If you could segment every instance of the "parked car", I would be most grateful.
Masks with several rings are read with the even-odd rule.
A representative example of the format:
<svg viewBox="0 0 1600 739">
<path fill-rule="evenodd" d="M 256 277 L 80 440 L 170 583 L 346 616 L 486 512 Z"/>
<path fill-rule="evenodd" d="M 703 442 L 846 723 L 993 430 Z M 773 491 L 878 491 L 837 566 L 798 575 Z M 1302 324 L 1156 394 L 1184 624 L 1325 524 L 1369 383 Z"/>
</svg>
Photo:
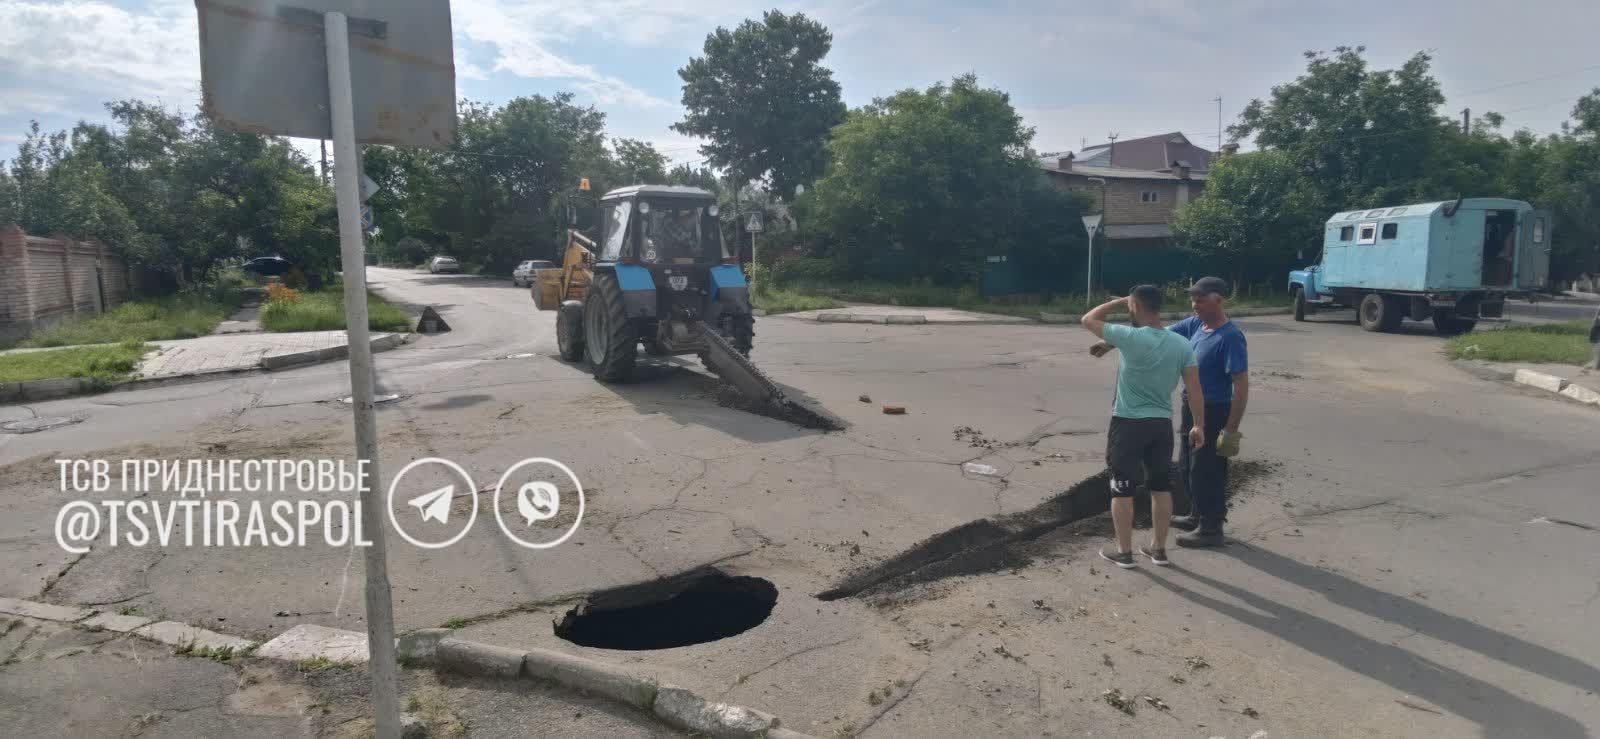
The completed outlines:
<svg viewBox="0 0 1600 739">
<path fill-rule="evenodd" d="M 447 273 L 459 273 L 461 270 L 460 264 L 455 258 L 447 256 L 436 256 L 429 261 L 429 270 L 431 274 Z"/>
<path fill-rule="evenodd" d="M 514 286 L 530 286 L 534 278 L 534 270 L 555 268 L 556 266 L 553 262 L 546 260 L 524 260 L 515 269 L 512 276 Z"/>
</svg>

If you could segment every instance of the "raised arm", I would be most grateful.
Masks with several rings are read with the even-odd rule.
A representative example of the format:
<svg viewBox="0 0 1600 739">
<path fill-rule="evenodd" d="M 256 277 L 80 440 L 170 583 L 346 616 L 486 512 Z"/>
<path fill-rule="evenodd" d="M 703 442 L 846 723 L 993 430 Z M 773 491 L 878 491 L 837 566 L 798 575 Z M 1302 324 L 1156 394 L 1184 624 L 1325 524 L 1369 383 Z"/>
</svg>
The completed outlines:
<svg viewBox="0 0 1600 739">
<path fill-rule="evenodd" d="M 1126 306 L 1128 299 L 1126 296 L 1111 300 L 1096 307 L 1082 317 L 1081 322 L 1089 331 L 1099 338 L 1104 338 L 1105 321 L 1108 315 L 1119 306 Z"/>
</svg>

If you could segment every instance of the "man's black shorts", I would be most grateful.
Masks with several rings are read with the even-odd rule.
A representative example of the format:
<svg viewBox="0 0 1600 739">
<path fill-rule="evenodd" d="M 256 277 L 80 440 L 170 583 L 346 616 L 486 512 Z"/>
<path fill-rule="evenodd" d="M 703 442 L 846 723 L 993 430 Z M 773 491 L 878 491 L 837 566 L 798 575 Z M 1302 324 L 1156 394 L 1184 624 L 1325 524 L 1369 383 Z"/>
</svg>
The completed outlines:
<svg viewBox="0 0 1600 739">
<path fill-rule="evenodd" d="M 1170 471 L 1174 440 L 1171 418 L 1127 418 L 1112 416 L 1107 438 L 1107 457 L 1111 475 L 1111 493 L 1113 497 L 1127 497 L 1141 491 L 1171 492 L 1172 486 L 1170 480 Z"/>
</svg>

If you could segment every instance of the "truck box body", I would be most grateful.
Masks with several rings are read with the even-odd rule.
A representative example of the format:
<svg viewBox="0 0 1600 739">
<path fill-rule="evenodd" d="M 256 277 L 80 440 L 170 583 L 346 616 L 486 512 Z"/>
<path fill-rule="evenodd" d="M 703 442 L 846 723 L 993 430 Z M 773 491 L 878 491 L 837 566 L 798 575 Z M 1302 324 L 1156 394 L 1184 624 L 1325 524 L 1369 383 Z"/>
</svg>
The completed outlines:
<svg viewBox="0 0 1600 739">
<path fill-rule="evenodd" d="M 1545 287 L 1548 278 L 1549 218 L 1522 201 L 1494 198 L 1474 198 L 1457 201 L 1447 201 L 1337 213 L 1325 225 L 1322 265 L 1315 281 L 1317 293 L 1343 288 L 1414 293 L 1475 291 L 1526 292 Z"/>
</svg>

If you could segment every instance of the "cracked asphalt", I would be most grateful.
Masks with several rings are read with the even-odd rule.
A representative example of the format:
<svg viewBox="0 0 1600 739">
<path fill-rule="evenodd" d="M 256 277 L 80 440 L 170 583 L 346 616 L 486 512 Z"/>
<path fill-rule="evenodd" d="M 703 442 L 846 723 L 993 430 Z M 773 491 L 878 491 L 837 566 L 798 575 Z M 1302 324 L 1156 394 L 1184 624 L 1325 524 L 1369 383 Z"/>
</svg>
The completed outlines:
<svg viewBox="0 0 1600 739">
<path fill-rule="evenodd" d="M 1590 637 L 1600 585 L 1600 507 L 1594 499 L 1596 412 L 1477 378 L 1450 366 L 1422 325 L 1397 334 L 1364 334 L 1348 317 L 1239 319 L 1251 342 L 1253 378 L 1244 455 L 1276 470 L 1235 492 L 1232 545 L 1222 552 L 1173 551 L 1176 567 L 1107 571 L 1093 554 L 1105 535 L 1103 516 L 1059 529 L 1036 541 L 1031 564 L 1000 572 L 938 581 L 883 595 L 823 602 L 812 596 L 936 533 L 976 519 L 1026 510 L 1101 470 L 1114 361 L 1088 357 L 1089 336 L 1075 325 L 881 326 L 760 318 L 753 360 L 777 381 L 848 422 L 847 430 L 824 434 L 717 405 L 715 383 L 692 358 L 646 361 L 636 383 L 606 386 L 554 356 L 553 320 L 506 280 L 370 269 L 378 290 L 413 309 L 434 305 L 454 329 L 377 356 L 381 387 L 404 397 L 378 410 L 382 481 L 416 458 L 442 456 L 463 465 L 481 491 L 525 457 L 552 457 L 574 468 L 587 494 L 580 529 L 560 547 L 536 552 L 511 543 L 495 524 L 491 492 L 479 492 L 480 517 L 461 541 L 441 551 L 416 548 L 388 534 L 398 628 L 457 625 L 465 638 L 511 646 L 537 646 L 647 667 L 666 680 L 780 715 L 791 728 L 819 735 L 1204 735 L 1593 735 L 1600 730 L 1600 642 Z M 0 594 L 66 603 L 114 605 L 260 639 L 301 621 L 361 630 L 362 561 L 346 549 L 99 548 L 77 560 L 55 546 L 56 458 L 345 457 L 352 446 L 343 363 L 224 380 L 0 408 L 0 419 L 83 415 L 83 424 L 0 441 Z M 651 580 L 714 563 L 729 573 L 768 578 L 780 589 L 773 615 L 752 631 L 714 643 L 642 653 L 583 648 L 556 639 L 550 626 L 584 592 Z M 1135 699 L 1132 716 L 1102 699 L 1113 688 Z M 967 461 L 996 467 L 994 476 L 963 471 Z M 471 496 L 454 500 L 451 516 L 467 516 Z M 906 405 L 906 416 L 882 415 L 883 403 Z M 435 481 L 406 478 L 415 496 Z"/>
</svg>

